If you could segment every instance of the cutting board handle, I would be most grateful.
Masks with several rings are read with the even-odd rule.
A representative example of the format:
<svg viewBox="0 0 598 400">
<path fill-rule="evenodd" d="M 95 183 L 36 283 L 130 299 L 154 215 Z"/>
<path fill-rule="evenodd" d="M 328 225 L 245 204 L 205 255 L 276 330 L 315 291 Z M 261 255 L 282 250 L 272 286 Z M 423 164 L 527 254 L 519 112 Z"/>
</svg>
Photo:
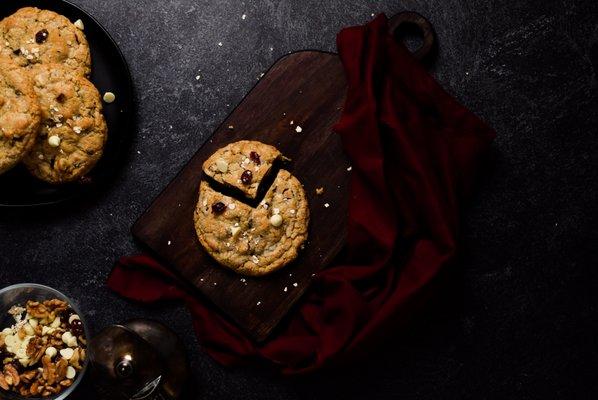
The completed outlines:
<svg viewBox="0 0 598 400">
<path fill-rule="evenodd" d="M 410 12 L 402 12 L 395 15 L 389 20 L 389 31 L 393 36 L 398 37 L 401 32 L 407 32 L 412 31 L 414 27 L 418 33 L 422 35 L 423 41 L 422 45 L 417 50 L 413 52 L 413 56 L 418 60 L 423 61 L 431 56 L 435 47 L 435 42 L 436 42 L 434 29 L 429 21 L 419 13 L 408 11 Z"/>
</svg>

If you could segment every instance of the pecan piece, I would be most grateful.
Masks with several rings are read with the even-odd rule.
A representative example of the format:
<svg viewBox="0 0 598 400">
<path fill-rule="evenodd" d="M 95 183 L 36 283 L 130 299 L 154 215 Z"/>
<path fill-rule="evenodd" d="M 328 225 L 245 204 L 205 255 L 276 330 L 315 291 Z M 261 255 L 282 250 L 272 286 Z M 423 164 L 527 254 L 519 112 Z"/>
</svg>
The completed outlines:
<svg viewBox="0 0 598 400">
<path fill-rule="evenodd" d="M 20 375 L 20 378 L 22 382 L 27 384 L 32 382 L 32 381 L 35 377 L 37 374 L 37 370 L 29 370 Z"/>
<path fill-rule="evenodd" d="M 10 384 L 15 387 L 19 385 L 20 381 L 19 373 L 18 372 L 15 367 L 11 364 L 6 364 L 4 367 L 5 378 L 6 382 Z"/>
<path fill-rule="evenodd" d="M 40 303 L 36 301 L 28 301 L 26 305 L 27 313 L 31 316 L 35 318 L 40 320 L 45 319 L 48 317 L 49 312 L 45 305 Z"/>
<path fill-rule="evenodd" d="M 68 365 L 68 361 L 63 358 L 56 364 L 54 383 L 55 382 L 56 382 L 64 380 L 66 376 Z"/>
<path fill-rule="evenodd" d="M 73 381 L 74 380 L 69 379 L 65 379 L 60 382 L 60 385 L 66 388 L 70 387 L 72 385 Z"/>
<path fill-rule="evenodd" d="M 48 390 L 48 386 L 50 386 L 54 384 L 56 380 L 56 371 L 57 367 L 51 362 L 51 358 L 47 355 L 42 358 L 42 363 L 43 367 L 42 376 L 47 383 L 44 389 Z"/>
<path fill-rule="evenodd" d="M 0 388 L 7 391 L 11 388 L 10 387 L 3 374 L 0 374 Z"/>
</svg>

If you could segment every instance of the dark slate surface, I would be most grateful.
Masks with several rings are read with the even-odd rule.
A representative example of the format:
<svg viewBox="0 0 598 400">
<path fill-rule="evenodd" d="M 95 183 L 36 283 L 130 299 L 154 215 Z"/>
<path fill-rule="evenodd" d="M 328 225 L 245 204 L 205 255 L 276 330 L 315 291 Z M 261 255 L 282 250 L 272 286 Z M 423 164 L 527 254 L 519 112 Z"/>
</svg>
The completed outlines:
<svg viewBox="0 0 598 400">
<path fill-rule="evenodd" d="M 598 59 L 598 2 L 591 0 L 498 2 L 487 1 L 312 1 L 222 1 L 162 0 L 112 1 L 76 0 L 113 34 L 126 56 L 133 73 L 138 105 L 138 129 L 126 166 L 109 190 L 98 198 L 68 210 L 47 210 L 41 215 L 1 215 L 0 281 L 2 286 L 27 280 L 48 284 L 69 293 L 81 303 L 95 329 L 136 316 L 154 317 L 166 322 L 182 335 L 191 358 L 196 388 L 192 398 L 214 399 L 391 398 L 413 399 L 512 398 L 595 398 L 598 394 L 598 240 L 596 203 L 598 199 L 598 104 L 596 95 Z M 128 303 L 107 292 L 103 282 L 117 257 L 138 252 L 128 231 L 131 224 L 270 65 L 286 52 L 303 49 L 335 50 L 335 36 L 340 27 L 367 22 L 373 12 L 393 13 L 406 9 L 417 10 L 430 18 L 440 38 L 440 54 L 433 73 L 446 88 L 498 131 L 491 166 L 466 212 L 463 233 L 463 254 L 449 281 L 442 303 L 423 315 L 420 321 L 361 364 L 300 379 L 281 378 L 247 368 L 234 370 L 221 367 L 201 352 L 185 310 L 172 304 L 150 309 Z"/>
</svg>

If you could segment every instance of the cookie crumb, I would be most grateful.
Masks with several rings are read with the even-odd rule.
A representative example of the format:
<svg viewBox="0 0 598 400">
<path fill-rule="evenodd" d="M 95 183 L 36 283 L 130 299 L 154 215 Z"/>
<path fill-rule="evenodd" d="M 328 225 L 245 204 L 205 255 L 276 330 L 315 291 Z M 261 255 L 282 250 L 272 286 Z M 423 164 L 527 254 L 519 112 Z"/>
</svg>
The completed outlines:
<svg viewBox="0 0 598 400">
<path fill-rule="evenodd" d="M 223 45 L 223 43 L 222 42 L 218 42 L 218 46 L 222 47 Z"/>
<path fill-rule="evenodd" d="M 213 285 L 216 286 L 217 286 L 217 282 L 213 282 Z"/>
<path fill-rule="evenodd" d="M 261 303 L 261 301 L 258 301 L 256 304 L 258 307 Z"/>
<path fill-rule="evenodd" d="M 289 291 L 288 290 L 288 287 L 285 286 L 283 290 L 285 292 Z"/>
<path fill-rule="evenodd" d="M 298 283 L 294 282 L 296 283 L 293 283 L 294 288 L 295 287 L 298 287 Z"/>
<path fill-rule="evenodd" d="M 350 166 L 345 170 L 350 171 L 352 170 L 352 166 Z"/>
<path fill-rule="evenodd" d="M 242 20 L 245 20 L 247 16 L 245 15 L 247 14 L 243 14 L 241 17 Z"/>
<path fill-rule="evenodd" d="M 320 188 L 316 188 L 316 194 L 318 195 L 322 195 L 324 192 L 324 188 L 322 187 L 318 187 Z"/>
<path fill-rule="evenodd" d="M 233 125 L 229 125 L 228 128 L 230 130 L 234 130 L 234 126 Z"/>
<path fill-rule="evenodd" d="M 199 75 L 198 74 L 195 78 L 196 80 L 200 80 L 201 76 Z"/>
<path fill-rule="evenodd" d="M 297 133 L 301 133 L 302 131 L 302 130 L 301 126 L 297 126 L 295 129 L 295 130 Z"/>
<path fill-rule="evenodd" d="M 167 242 L 168 247 L 169 246 L 173 243 L 169 240 L 168 242 Z"/>
<path fill-rule="evenodd" d="M 326 208 L 327 208 L 331 205 L 329 203 L 325 203 L 324 206 Z"/>
</svg>

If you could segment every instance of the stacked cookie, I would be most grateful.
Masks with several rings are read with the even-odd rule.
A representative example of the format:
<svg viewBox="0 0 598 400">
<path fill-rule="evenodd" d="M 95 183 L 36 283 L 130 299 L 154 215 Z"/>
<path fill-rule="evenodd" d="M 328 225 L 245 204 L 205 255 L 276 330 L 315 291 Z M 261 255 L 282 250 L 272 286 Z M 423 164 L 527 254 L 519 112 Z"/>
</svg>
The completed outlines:
<svg viewBox="0 0 598 400">
<path fill-rule="evenodd" d="M 107 139 L 107 127 L 102 111 L 102 105 L 99 92 L 87 78 L 91 71 L 91 56 L 81 20 L 73 24 L 65 17 L 54 12 L 31 7 L 26 7 L 0 21 L 0 173 L 7 171 L 20 162 L 37 178 L 53 184 L 72 182 L 84 177 L 95 165 L 100 158 Z"/>
<path fill-rule="evenodd" d="M 194 216 L 195 228 L 200 242 L 207 252 L 219 263 L 241 274 L 256 276 L 268 274 L 285 266 L 296 258 L 307 237 L 309 220 L 309 211 L 307 199 L 304 189 L 299 180 L 286 170 L 273 171 L 274 163 L 284 157 L 275 147 L 256 141 L 238 141 L 218 150 L 203 164 L 203 173 L 216 185 L 211 185 L 206 179 L 200 183 L 199 198 Z M 267 176 L 275 174 L 273 181 L 268 188 L 260 188 L 268 181 Z M 222 193 L 229 188 L 234 194 L 228 195 Z M 256 197 L 266 189 L 261 200 Z M 255 206 L 250 204 L 254 200 L 260 203 Z"/>
</svg>

